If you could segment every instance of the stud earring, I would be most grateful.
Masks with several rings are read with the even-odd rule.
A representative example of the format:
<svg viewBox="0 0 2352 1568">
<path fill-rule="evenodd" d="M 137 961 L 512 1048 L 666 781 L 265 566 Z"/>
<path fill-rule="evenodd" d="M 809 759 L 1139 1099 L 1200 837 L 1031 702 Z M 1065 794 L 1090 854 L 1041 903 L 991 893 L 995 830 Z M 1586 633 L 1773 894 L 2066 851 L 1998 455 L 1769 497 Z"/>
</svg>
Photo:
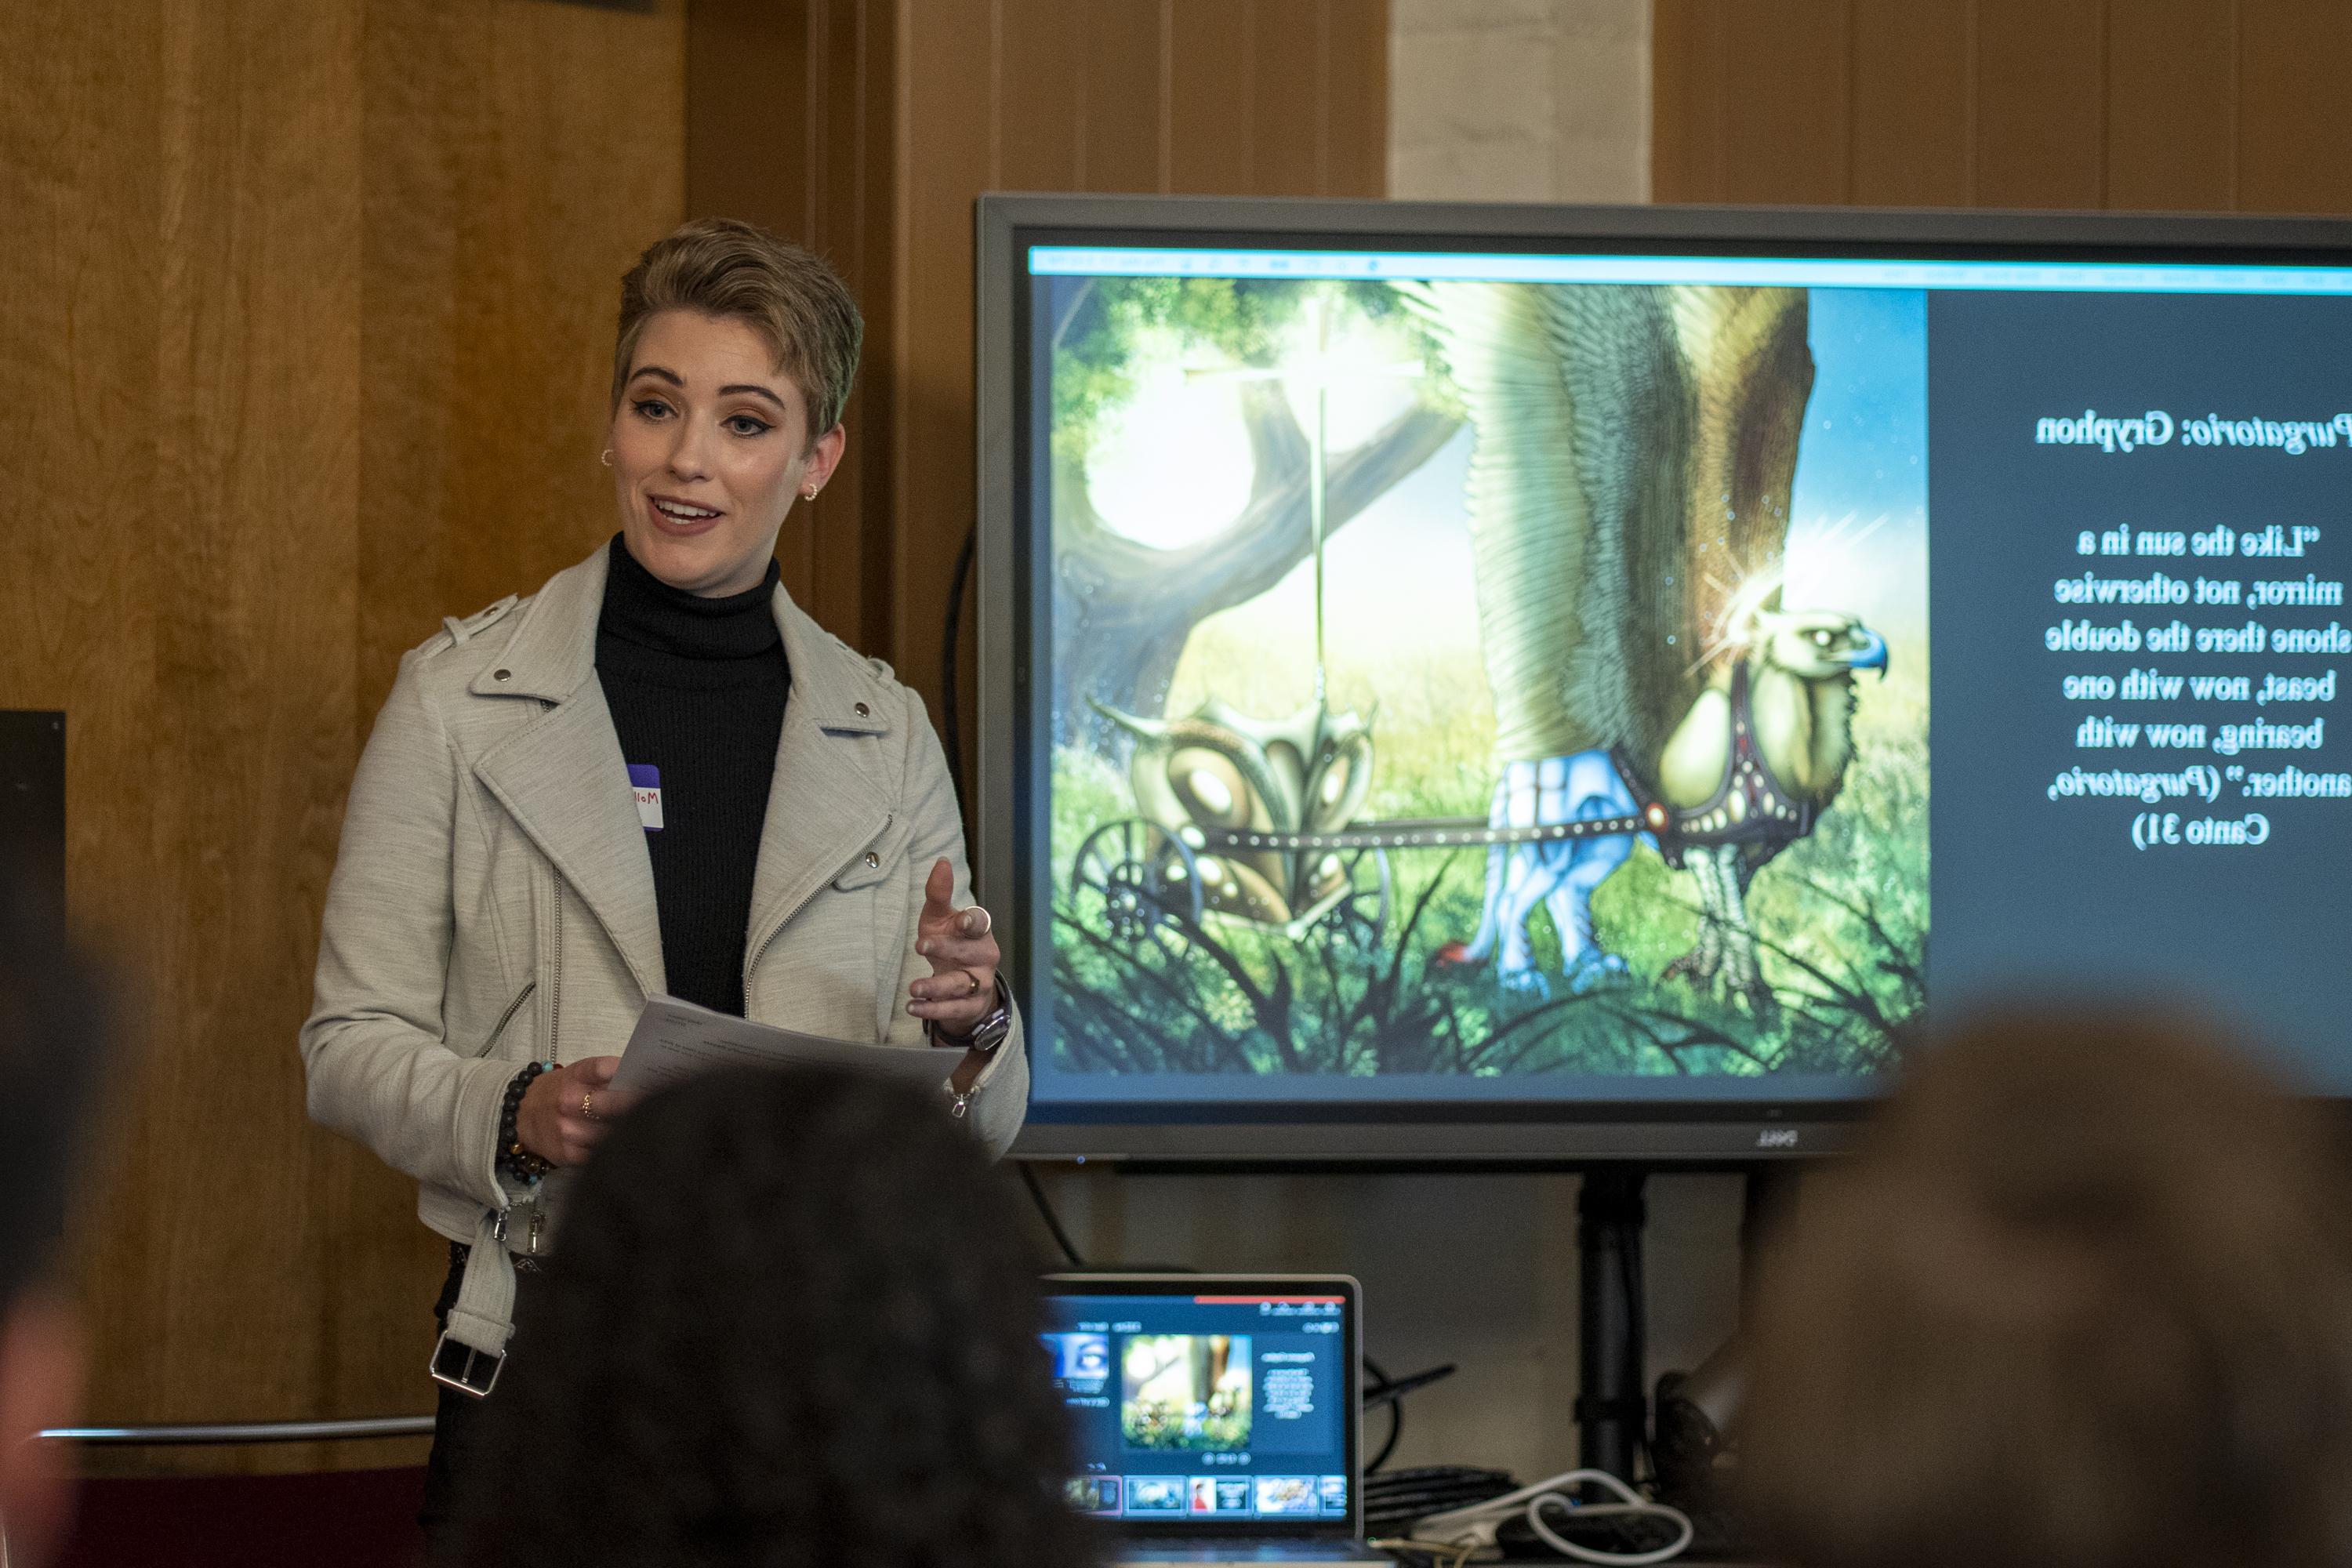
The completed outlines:
<svg viewBox="0 0 2352 1568">
<path fill-rule="evenodd" d="M 614 452 L 608 448 L 602 453 L 600 460 L 604 466 L 609 468 L 613 465 Z"/>
</svg>

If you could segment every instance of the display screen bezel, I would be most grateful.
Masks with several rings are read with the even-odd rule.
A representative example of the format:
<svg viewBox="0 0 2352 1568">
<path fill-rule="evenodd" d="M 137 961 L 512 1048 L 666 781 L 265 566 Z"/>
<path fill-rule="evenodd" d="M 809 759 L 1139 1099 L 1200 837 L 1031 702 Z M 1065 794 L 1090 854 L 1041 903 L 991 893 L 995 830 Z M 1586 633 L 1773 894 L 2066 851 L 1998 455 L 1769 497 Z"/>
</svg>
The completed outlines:
<svg viewBox="0 0 2352 1568">
<path fill-rule="evenodd" d="M 1349 1540 L 1360 1534 L 1362 1515 L 1362 1300 L 1360 1282 L 1348 1275 L 1206 1275 L 1135 1273 L 1046 1275 L 1042 1285 L 1047 1296 L 1155 1297 L 1189 1298 L 1203 1295 L 1240 1295 L 1269 1298 L 1338 1296 L 1344 1298 L 1340 1354 L 1345 1471 L 1349 1479 L 1349 1507 L 1345 1520 L 1264 1520 L 1219 1521 L 1174 1517 L 1166 1519 L 1124 1518 L 1102 1521 L 1109 1528 L 1162 1538 L 1173 1536 L 1223 1537 L 1276 1535 Z"/>
<path fill-rule="evenodd" d="M 1029 543 L 1034 444 L 1042 439 L 1029 360 L 1029 247 L 1059 245 L 1326 250 L 1832 258 L 1873 259 L 2347 267 L 2352 263 L 2352 223 L 2322 219 L 1766 208 L 1538 206 L 1180 197 L 984 195 L 976 207 L 980 710 L 974 864 L 980 888 L 1000 904 L 1009 972 L 1038 1049 L 1050 1048 L 1050 976 L 1034 924 L 1052 872 L 1039 858 L 1044 796 L 1034 779 L 1034 714 L 1047 673 L 1033 665 L 1032 616 L 1045 612 L 1050 562 Z M 1715 1164 L 1803 1156 L 1843 1149 L 1883 1090 L 1883 1080 L 1857 1079 L 1852 1095 L 1652 1100 L 1630 1098 L 1493 1101 L 1056 1103 L 1037 1106 L 1014 1147 L 1015 1156 L 1259 1164 L 1560 1164 L 1630 1161 Z"/>
</svg>

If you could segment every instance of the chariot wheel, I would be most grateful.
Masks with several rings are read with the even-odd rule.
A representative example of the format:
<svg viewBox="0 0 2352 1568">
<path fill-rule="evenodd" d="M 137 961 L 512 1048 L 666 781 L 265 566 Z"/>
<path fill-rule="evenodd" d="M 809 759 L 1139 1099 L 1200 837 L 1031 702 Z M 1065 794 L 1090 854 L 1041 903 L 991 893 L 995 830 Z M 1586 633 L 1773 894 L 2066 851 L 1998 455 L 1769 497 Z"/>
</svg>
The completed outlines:
<svg viewBox="0 0 2352 1568">
<path fill-rule="evenodd" d="M 1367 952 L 1378 951 L 1383 942 L 1391 913 L 1394 885 L 1386 851 L 1376 847 L 1349 851 L 1342 859 L 1349 877 L 1348 889 L 1318 921 L 1318 928 L 1334 942 Z"/>
<path fill-rule="evenodd" d="M 1200 926 L 1202 906 L 1196 858 L 1192 848 L 1155 822 L 1131 817 L 1103 825 L 1085 838 L 1070 870 L 1070 894 L 1079 918 L 1126 946 L 1155 945 L 1171 957 L 1181 956 Z"/>
</svg>

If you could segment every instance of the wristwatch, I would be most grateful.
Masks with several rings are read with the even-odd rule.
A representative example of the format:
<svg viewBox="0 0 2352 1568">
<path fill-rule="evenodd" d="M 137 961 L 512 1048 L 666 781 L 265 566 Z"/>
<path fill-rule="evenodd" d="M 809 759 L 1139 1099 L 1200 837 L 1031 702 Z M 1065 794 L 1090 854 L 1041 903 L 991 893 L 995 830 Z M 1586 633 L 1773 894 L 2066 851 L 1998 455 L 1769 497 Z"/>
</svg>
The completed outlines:
<svg viewBox="0 0 2352 1568">
<path fill-rule="evenodd" d="M 928 1020 L 926 1026 L 934 1045 L 975 1050 L 984 1055 L 992 1054 L 1000 1047 L 1010 1032 L 1013 1016 L 1009 988 L 1001 974 L 995 979 L 995 1006 L 967 1033 L 960 1034 L 947 1030 L 935 1022 Z"/>
</svg>

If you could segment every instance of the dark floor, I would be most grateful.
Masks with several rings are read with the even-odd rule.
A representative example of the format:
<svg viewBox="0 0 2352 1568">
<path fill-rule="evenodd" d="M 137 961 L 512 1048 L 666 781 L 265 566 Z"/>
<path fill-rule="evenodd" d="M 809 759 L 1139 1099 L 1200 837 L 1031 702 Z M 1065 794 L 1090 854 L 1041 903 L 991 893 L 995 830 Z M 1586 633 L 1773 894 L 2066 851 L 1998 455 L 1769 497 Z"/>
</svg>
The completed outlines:
<svg viewBox="0 0 2352 1568">
<path fill-rule="evenodd" d="M 422 1562 L 422 1537 L 415 1521 L 425 1473 L 421 1468 L 295 1475 L 86 1480 L 79 1490 L 78 1524 L 57 1568 L 416 1568 Z"/>
</svg>

